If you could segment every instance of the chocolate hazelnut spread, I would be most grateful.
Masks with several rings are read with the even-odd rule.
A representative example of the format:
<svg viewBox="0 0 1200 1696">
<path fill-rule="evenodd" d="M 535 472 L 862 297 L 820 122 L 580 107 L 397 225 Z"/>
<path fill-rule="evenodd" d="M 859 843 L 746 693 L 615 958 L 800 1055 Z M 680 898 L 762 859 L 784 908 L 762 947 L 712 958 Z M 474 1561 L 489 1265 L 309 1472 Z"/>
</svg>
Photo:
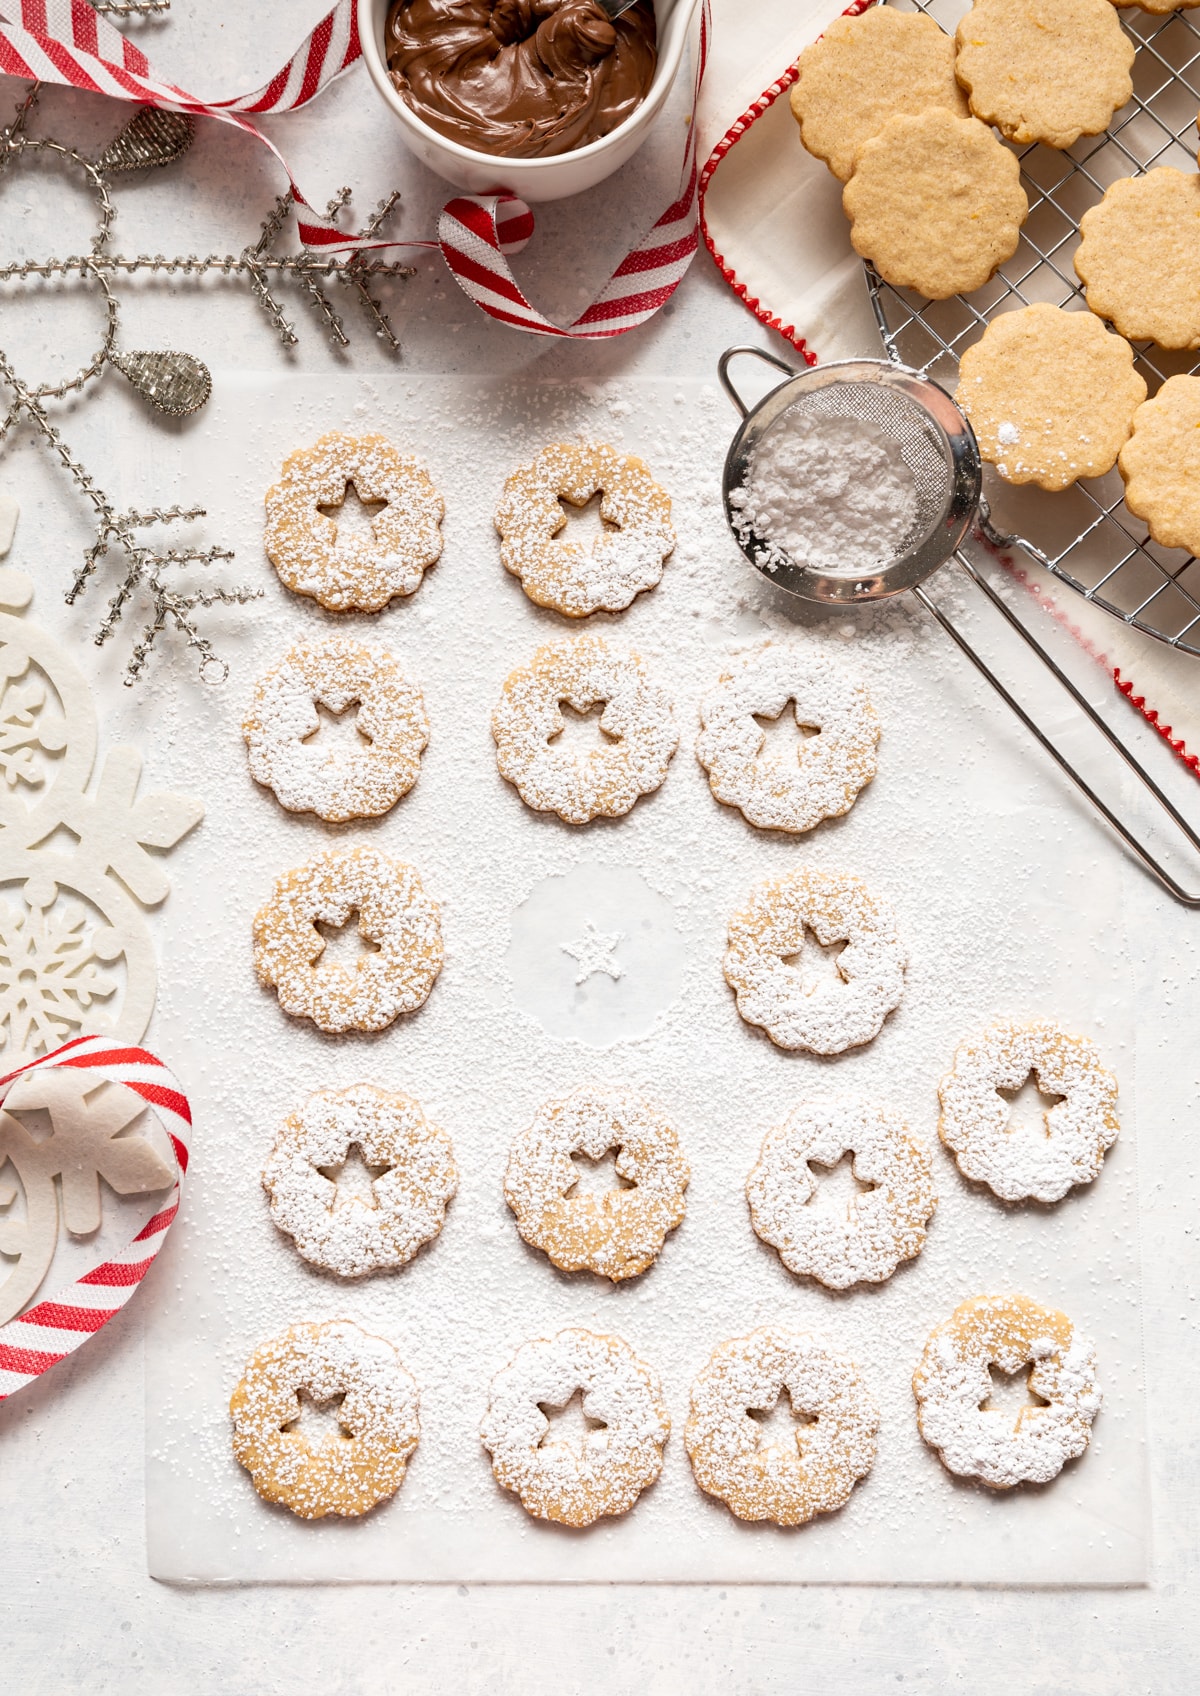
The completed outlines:
<svg viewBox="0 0 1200 1696">
<path fill-rule="evenodd" d="M 590 0 L 395 0 L 387 20 L 386 51 L 391 78 L 403 99 L 424 122 L 444 136 L 474 150 L 511 157 L 549 156 L 571 151 L 603 137 L 625 120 L 647 95 L 657 63 L 655 16 L 651 0 L 640 0 L 613 22 Z"/>
</svg>

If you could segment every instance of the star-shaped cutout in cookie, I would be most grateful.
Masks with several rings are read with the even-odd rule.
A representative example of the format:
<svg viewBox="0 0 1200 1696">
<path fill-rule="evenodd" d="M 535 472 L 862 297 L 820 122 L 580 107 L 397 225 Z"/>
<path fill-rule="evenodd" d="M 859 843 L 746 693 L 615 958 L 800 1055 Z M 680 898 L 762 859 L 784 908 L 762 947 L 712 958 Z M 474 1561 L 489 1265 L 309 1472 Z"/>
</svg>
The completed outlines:
<svg viewBox="0 0 1200 1696">
<path fill-rule="evenodd" d="M 617 982 L 623 975 L 623 968 L 614 958 L 615 950 L 624 937 L 624 933 L 599 933 L 592 921 L 587 920 L 584 935 L 560 946 L 562 950 L 574 959 L 579 967 L 574 982 L 580 986 L 594 973 L 604 973 Z"/>
</svg>

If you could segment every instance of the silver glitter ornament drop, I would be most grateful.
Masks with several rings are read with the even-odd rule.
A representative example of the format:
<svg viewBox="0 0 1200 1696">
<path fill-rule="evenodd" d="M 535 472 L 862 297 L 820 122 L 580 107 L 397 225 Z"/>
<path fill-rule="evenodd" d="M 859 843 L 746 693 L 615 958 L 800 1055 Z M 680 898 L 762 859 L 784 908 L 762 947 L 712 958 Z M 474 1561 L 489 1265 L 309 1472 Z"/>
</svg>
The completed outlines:
<svg viewBox="0 0 1200 1696">
<path fill-rule="evenodd" d="M 115 350 L 109 354 L 109 362 L 124 375 L 136 391 L 160 410 L 174 417 L 187 416 L 205 405 L 211 393 L 211 376 L 207 366 L 191 355 L 173 350 L 123 352 Z"/>
<path fill-rule="evenodd" d="M 188 150 L 195 136 L 195 121 L 186 114 L 145 107 L 136 112 L 130 121 L 107 146 L 95 163 L 102 174 L 165 166 L 176 161 Z"/>
</svg>

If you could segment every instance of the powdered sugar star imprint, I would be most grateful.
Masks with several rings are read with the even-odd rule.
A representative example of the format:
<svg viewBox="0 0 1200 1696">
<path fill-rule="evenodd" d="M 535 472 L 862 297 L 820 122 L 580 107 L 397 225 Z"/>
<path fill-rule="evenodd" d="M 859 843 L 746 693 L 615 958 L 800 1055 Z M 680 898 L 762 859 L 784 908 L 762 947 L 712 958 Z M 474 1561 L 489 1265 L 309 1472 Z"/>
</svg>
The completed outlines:
<svg viewBox="0 0 1200 1696">
<path fill-rule="evenodd" d="M 331 849 L 278 878 L 271 898 L 255 915 L 253 931 L 255 971 L 265 987 L 274 987 L 285 1012 L 308 1018 L 327 1032 L 382 1030 L 401 1014 L 415 1011 L 426 999 L 444 963 L 439 907 L 426 893 L 416 869 L 367 845 L 352 849 Z M 352 968 L 320 959 L 327 945 L 317 923 L 343 927 L 357 910 L 359 937 L 376 950 L 363 954 Z"/>
<path fill-rule="evenodd" d="M 340 1091 L 320 1090 L 282 1124 L 261 1176 L 276 1226 L 290 1237 L 301 1257 L 342 1277 L 356 1278 L 380 1269 L 401 1267 L 442 1230 L 446 1207 L 457 1189 L 457 1174 L 450 1137 L 427 1121 L 419 1103 L 406 1096 L 362 1083 Z M 353 1195 L 343 1204 L 331 1168 L 342 1168 L 354 1146 L 368 1167 L 384 1168 L 372 1180 L 369 1202 Z"/>
<path fill-rule="evenodd" d="M 310 1520 L 332 1515 L 357 1518 L 397 1491 L 420 1436 L 418 1386 L 390 1344 L 346 1320 L 294 1325 L 256 1350 L 231 1398 L 234 1455 L 250 1474 L 257 1492 L 268 1501 L 282 1503 L 301 1519 Z M 289 1429 L 301 1416 L 300 1389 L 319 1405 L 341 1398 L 338 1416 L 340 1432 L 313 1446 L 301 1432 Z"/>
<path fill-rule="evenodd" d="M 598 816 L 614 817 L 627 813 L 639 797 L 660 787 L 679 740 L 669 696 L 651 680 L 637 653 L 611 650 L 601 638 L 589 636 L 539 647 L 529 665 L 510 674 L 491 719 L 500 774 L 515 785 L 526 804 L 536 810 L 556 812 L 566 823 L 583 824 Z M 581 756 L 552 744 L 564 731 L 563 704 L 580 714 L 603 703 L 598 729 L 607 742 Z"/>
<path fill-rule="evenodd" d="M 849 1101 L 796 1107 L 784 1123 L 768 1132 L 745 1187 L 755 1234 L 779 1251 L 780 1259 L 794 1274 L 812 1276 L 831 1289 L 843 1289 L 861 1282 L 880 1282 L 892 1276 L 900 1262 L 920 1254 L 937 1200 L 929 1149 L 911 1137 L 899 1116 L 871 1103 Z M 852 1152 L 854 1179 L 869 1188 L 838 1210 L 820 1205 L 820 1189 L 811 1165 L 832 1168 Z"/>
<path fill-rule="evenodd" d="M 501 557 L 506 570 L 518 577 L 532 602 L 578 619 L 598 610 L 616 612 L 628 607 L 637 595 L 657 584 L 677 538 L 670 522 L 671 501 L 640 459 L 603 444 L 559 444 L 547 447 L 507 479 L 494 522 L 501 537 Z M 599 493 L 602 532 L 589 543 L 558 538 L 569 522 L 562 501 L 581 509 Z"/>
<path fill-rule="evenodd" d="M 645 1271 L 657 1258 L 667 1235 L 683 1220 L 689 1171 L 674 1128 L 659 1110 L 629 1091 L 584 1087 L 565 1098 L 545 1103 L 512 1144 L 504 1185 L 505 1197 L 516 1218 L 522 1237 L 564 1271 L 590 1270 L 617 1282 Z M 616 1149 L 615 1173 L 630 1186 L 597 1195 L 571 1195 L 581 1173 L 571 1158 L 576 1152 L 594 1161 Z"/>
<path fill-rule="evenodd" d="M 1102 1064 L 1094 1044 L 1049 1021 L 1002 1022 L 959 1046 L 952 1070 L 938 1086 L 942 1109 L 939 1127 L 942 1141 L 951 1149 L 964 1176 L 987 1184 L 1001 1199 L 1012 1202 L 1033 1199 L 1045 1203 L 1059 1202 L 1073 1185 L 1091 1182 L 1100 1172 L 1106 1151 L 1118 1137 L 1117 1080 Z M 1011 1127 L 1011 1107 L 1001 1092 L 1018 1090 L 1032 1074 L 1044 1094 L 1063 1098 L 1043 1109 L 1038 1127 Z"/>
<path fill-rule="evenodd" d="M 719 1346 L 692 1386 L 690 1415 L 685 1429 L 685 1443 L 699 1488 L 722 1500 L 739 1519 L 795 1526 L 842 1507 L 875 1460 L 879 1412 L 853 1361 L 835 1350 L 821 1337 L 780 1328 L 764 1328 Z M 791 1442 L 764 1445 L 751 1410 L 770 1411 L 785 1392 L 798 1419 Z"/>
<path fill-rule="evenodd" d="M 580 1528 L 603 1516 L 624 1514 L 633 1506 L 641 1492 L 659 1476 L 670 1423 L 658 1377 L 621 1338 L 568 1327 L 553 1336 L 524 1343 L 510 1364 L 495 1376 L 480 1438 L 491 1455 L 496 1481 L 517 1494 L 529 1515 Z M 582 1392 L 582 1412 L 594 1425 L 578 1450 L 548 1439 L 549 1421 L 541 1406 L 563 1408 L 577 1391 Z"/>
<path fill-rule="evenodd" d="M 722 803 L 738 807 L 751 825 L 800 833 L 812 828 L 823 819 L 845 814 L 877 770 L 878 719 L 864 685 L 830 657 L 783 643 L 769 643 L 725 674 L 701 702 L 702 731 L 695 746 L 698 759 L 707 770 L 713 795 Z M 793 757 L 772 757 L 765 752 L 767 733 L 757 719 L 778 720 L 790 705 L 799 735 Z M 804 728 L 817 733 L 799 739 Z"/>
<path fill-rule="evenodd" d="M 1023 1296 L 977 1297 L 963 1303 L 930 1335 L 913 1380 L 921 1434 L 952 1473 L 978 1479 L 992 1489 L 1006 1490 L 1024 1482 L 1047 1483 L 1088 1447 L 1092 1424 L 1103 1401 L 1096 1380 L 1096 1356 L 1092 1342 L 1078 1335 L 1066 1314 L 1042 1307 Z M 1016 1419 L 985 1406 L 993 1388 L 989 1368 L 993 1364 L 1009 1375 L 1029 1365 L 1029 1388 L 1046 1404 L 1021 1408 Z"/>
<path fill-rule="evenodd" d="M 778 1046 L 832 1055 L 873 1040 L 902 996 L 906 958 L 891 909 L 856 878 L 813 868 L 762 880 L 751 892 L 748 903 L 730 919 L 724 969 L 726 980 L 736 993 L 738 1012 L 748 1023 L 761 1026 Z M 836 961 L 839 982 L 806 984 L 804 955 L 809 931 L 821 947 L 845 943 Z"/>
<path fill-rule="evenodd" d="M 330 822 L 377 816 L 388 811 L 416 780 L 430 732 L 420 689 L 405 677 L 391 654 L 376 654 L 350 639 L 335 636 L 298 644 L 258 681 L 243 729 L 252 777 L 271 790 L 288 811 L 310 811 Z M 339 716 L 357 702 L 358 747 L 329 749 L 321 731 L 320 705 Z"/>
</svg>

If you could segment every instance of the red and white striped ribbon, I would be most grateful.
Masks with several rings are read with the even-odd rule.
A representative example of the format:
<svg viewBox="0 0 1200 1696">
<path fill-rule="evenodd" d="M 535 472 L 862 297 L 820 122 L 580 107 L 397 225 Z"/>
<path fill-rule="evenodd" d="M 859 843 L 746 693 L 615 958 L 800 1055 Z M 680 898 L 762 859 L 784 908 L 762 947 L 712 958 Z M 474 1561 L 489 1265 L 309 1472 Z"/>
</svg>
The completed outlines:
<svg viewBox="0 0 1200 1696">
<path fill-rule="evenodd" d="M 78 1038 L 0 1079 L 0 1104 L 15 1081 L 31 1071 L 60 1067 L 85 1069 L 99 1078 L 122 1084 L 143 1098 L 163 1123 L 176 1157 L 177 1176 L 167 1200 L 124 1249 L 0 1328 L 0 1402 L 28 1385 L 84 1344 L 118 1314 L 140 1285 L 161 1249 L 179 1207 L 183 1177 L 187 1169 L 191 1118 L 188 1100 L 171 1071 L 152 1054 L 137 1047 L 115 1047 L 110 1038 Z"/>
<path fill-rule="evenodd" d="M 621 334 L 645 322 L 672 296 L 699 245 L 694 123 L 689 128 L 679 194 L 639 243 L 625 256 L 596 300 L 570 325 L 558 326 L 531 305 L 507 264 L 507 256 L 520 251 L 534 230 L 531 210 L 514 195 L 460 196 L 450 201 L 441 214 L 437 243 L 351 238 L 310 206 L 277 149 L 250 117 L 287 112 L 304 105 L 361 56 L 354 0 L 340 0 L 266 86 L 237 98 L 204 103 L 156 73 L 143 53 L 85 0 L 0 0 L 0 73 L 104 93 L 118 99 L 216 118 L 252 135 L 269 147 L 286 171 L 296 203 L 300 239 L 307 248 L 324 253 L 366 251 L 392 247 L 439 247 L 450 269 L 466 294 L 493 319 L 535 334 L 596 340 Z M 704 0 L 696 72 L 696 93 L 702 80 L 711 27 L 708 0 Z"/>
</svg>

